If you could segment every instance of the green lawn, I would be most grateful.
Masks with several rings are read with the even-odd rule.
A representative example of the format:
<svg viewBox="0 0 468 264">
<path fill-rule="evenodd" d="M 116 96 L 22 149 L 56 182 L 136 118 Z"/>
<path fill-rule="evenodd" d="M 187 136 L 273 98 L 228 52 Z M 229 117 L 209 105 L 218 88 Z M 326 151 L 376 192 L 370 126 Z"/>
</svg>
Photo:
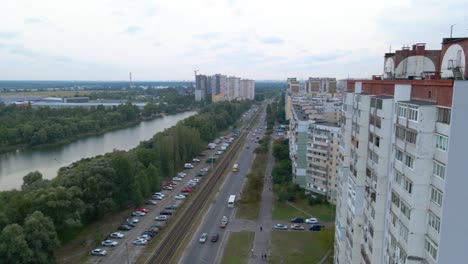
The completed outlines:
<svg viewBox="0 0 468 264">
<path fill-rule="evenodd" d="M 319 221 L 326 222 L 333 222 L 335 217 L 335 206 L 328 204 L 323 204 L 311 206 L 307 204 L 307 201 L 303 200 L 299 200 L 293 203 L 297 207 L 301 209 L 302 211 L 296 209 L 288 204 L 279 202 L 275 199 L 272 215 L 273 220 L 288 220 L 294 217 L 302 217 L 306 218 L 311 217 L 315 217 L 319 219 Z M 304 210 L 307 214 L 303 213 Z"/>
<path fill-rule="evenodd" d="M 255 220 L 258 218 L 258 214 L 260 209 L 260 203 L 258 202 L 256 203 L 238 203 L 238 207 L 236 213 L 236 218 L 239 219 Z"/>
<path fill-rule="evenodd" d="M 225 248 L 223 257 L 221 263 L 224 264 L 242 264 L 247 263 L 251 253 L 250 253 L 253 243 L 255 232 L 247 231 L 238 232 L 232 233 L 229 236 L 228 242 Z"/>
<path fill-rule="evenodd" d="M 305 232 L 272 231 L 271 236 L 272 242 L 271 257 L 269 263 L 274 264 L 304 263 L 318 263 L 325 254 L 327 250 L 320 241 L 320 232 L 316 232 L 304 231 Z"/>
</svg>

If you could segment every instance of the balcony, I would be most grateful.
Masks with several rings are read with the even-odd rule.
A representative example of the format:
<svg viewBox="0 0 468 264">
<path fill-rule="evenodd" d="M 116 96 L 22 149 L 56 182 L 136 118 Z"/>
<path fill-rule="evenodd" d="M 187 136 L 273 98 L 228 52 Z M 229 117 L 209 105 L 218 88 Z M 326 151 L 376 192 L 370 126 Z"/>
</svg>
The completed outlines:
<svg viewBox="0 0 468 264">
<path fill-rule="evenodd" d="M 364 245 L 361 245 L 361 255 L 364 260 L 366 264 L 371 264 L 371 262 L 365 250 L 365 249 Z"/>
</svg>

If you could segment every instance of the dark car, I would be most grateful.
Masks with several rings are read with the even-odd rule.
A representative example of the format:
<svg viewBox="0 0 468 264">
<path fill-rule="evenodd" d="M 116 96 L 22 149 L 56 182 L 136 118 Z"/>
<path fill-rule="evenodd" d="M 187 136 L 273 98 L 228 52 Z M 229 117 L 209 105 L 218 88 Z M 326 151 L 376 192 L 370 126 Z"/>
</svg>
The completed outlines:
<svg viewBox="0 0 468 264">
<path fill-rule="evenodd" d="M 290 221 L 290 222 L 295 223 L 304 223 L 304 219 L 299 217 L 294 217 L 296 218 L 292 218 Z"/>
<path fill-rule="evenodd" d="M 161 230 L 163 229 L 163 225 L 159 224 L 155 224 L 150 227 L 152 228 L 159 228 L 157 229 Z"/>
<path fill-rule="evenodd" d="M 220 234 L 214 234 L 213 236 L 212 234 L 211 241 L 212 242 L 214 243 L 218 241 L 219 235 Z"/>
<path fill-rule="evenodd" d="M 157 232 L 149 230 L 145 231 L 140 235 L 147 235 L 151 237 L 154 237 L 157 233 Z"/>
<path fill-rule="evenodd" d="M 160 214 L 161 215 L 171 215 L 174 213 L 172 211 L 164 210 L 165 211 L 161 211 Z"/>
<path fill-rule="evenodd" d="M 117 228 L 120 230 L 122 230 L 127 231 L 132 229 L 132 227 L 128 225 L 124 224 L 121 225 Z"/>
<path fill-rule="evenodd" d="M 321 229 L 325 226 L 321 225 L 312 225 L 309 229 L 309 230 L 314 231 L 321 231 Z"/>
<path fill-rule="evenodd" d="M 203 171 L 200 171 L 198 174 L 199 177 L 201 177 L 205 176 L 207 172 Z"/>
</svg>

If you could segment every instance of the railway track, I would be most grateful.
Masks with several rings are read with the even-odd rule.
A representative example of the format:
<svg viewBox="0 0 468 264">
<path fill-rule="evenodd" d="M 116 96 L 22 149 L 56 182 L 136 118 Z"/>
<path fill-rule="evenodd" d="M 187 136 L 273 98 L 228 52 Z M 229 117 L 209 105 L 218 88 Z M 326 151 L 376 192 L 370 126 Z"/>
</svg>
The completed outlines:
<svg viewBox="0 0 468 264">
<path fill-rule="evenodd" d="M 177 215 L 170 227 L 166 235 L 159 244 L 157 248 L 145 262 L 145 263 L 170 263 L 174 255 L 184 238 L 195 222 L 193 219 L 195 219 L 201 214 L 203 209 L 219 180 L 222 176 L 232 159 L 236 154 L 243 143 L 249 132 L 259 117 L 264 107 L 260 106 L 256 114 L 252 119 L 248 125 L 246 130 L 244 129 L 236 139 L 231 146 L 218 163 L 211 175 L 206 175 L 209 177 L 206 183 L 191 197 L 192 203 L 184 211 Z"/>
</svg>

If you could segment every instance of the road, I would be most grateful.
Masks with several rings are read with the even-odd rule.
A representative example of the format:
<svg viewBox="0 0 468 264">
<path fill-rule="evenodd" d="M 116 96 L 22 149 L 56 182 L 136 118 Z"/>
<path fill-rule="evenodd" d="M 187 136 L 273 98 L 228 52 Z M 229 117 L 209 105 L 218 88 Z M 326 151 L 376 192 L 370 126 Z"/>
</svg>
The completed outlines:
<svg viewBox="0 0 468 264">
<path fill-rule="evenodd" d="M 200 184 L 204 184 L 203 179 L 205 177 L 196 177 L 201 168 L 207 167 L 210 168 L 210 164 L 206 164 L 205 162 L 207 158 L 213 156 L 217 149 L 213 150 L 205 150 L 199 158 L 202 162 L 192 164 L 196 167 L 189 169 L 182 170 L 188 175 L 176 185 L 174 190 L 167 190 L 159 191 L 165 194 L 165 199 L 157 201 L 157 205 L 145 205 L 141 207 L 148 209 L 150 212 L 143 217 L 139 217 L 140 221 L 131 231 L 118 231 L 116 226 L 116 231 L 126 234 L 123 239 L 112 239 L 120 243 L 114 248 L 98 246 L 96 247 L 104 249 L 109 253 L 104 257 L 96 256 L 92 256 L 87 259 L 86 263 L 94 264 L 97 263 L 103 264 L 126 263 L 135 263 L 138 257 L 144 250 L 145 246 L 137 245 L 133 245 L 132 242 L 135 239 L 152 225 L 156 224 L 165 224 L 165 222 L 156 222 L 154 219 L 166 206 L 175 204 L 180 206 L 185 200 L 177 200 L 173 197 L 178 194 L 184 187 L 189 180 L 195 178 L 201 179 L 194 191 L 198 190 Z M 240 175 L 245 175 L 247 166 L 244 168 L 241 167 L 238 173 Z M 249 152 L 251 157 L 253 156 L 252 151 L 254 149 L 253 144 L 251 141 L 252 146 Z M 223 203 L 227 206 L 227 197 Z M 168 223 L 172 220 L 169 218 Z M 158 234 L 154 237 L 157 238 Z"/>
<path fill-rule="evenodd" d="M 252 165 L 255 155 L 253 152 L 257 145 L 252 139 L 260 135 L 253 136 L 254 131 L 250 131 L 245 143 L 236 160 L 239 165 L 239 172 L 234 172 L 230 171 L 212 203 L 209 208 L 196 232 L 193 235 L 179 262 L 180 263 L 193 263 L 200 264 L 205 263 L 209 264 L 214 263 L 217 256 L 221 252 L 220 248 L 223 240 L 227 238 L 226 229 L 220 228 L 220 221 L 223 216 L 228 216 L 229 222 L 233 221 L 234 208 L 227 208 L 228 197 L 233 194 L 238 197 L 242 189 L 246 176 Z M 264 110 L 255 126 L 255 129 L 260 122 L 264 132 L 265 122 L 265 115 Z M 202 233 L 208 233 L 208 240 L 204 243 L 199 243 L 199 238 Z M 219 234 L 218 242 L 215 243 L 211 242 L 211 237 L 214 233 Z"/>
</svg>

